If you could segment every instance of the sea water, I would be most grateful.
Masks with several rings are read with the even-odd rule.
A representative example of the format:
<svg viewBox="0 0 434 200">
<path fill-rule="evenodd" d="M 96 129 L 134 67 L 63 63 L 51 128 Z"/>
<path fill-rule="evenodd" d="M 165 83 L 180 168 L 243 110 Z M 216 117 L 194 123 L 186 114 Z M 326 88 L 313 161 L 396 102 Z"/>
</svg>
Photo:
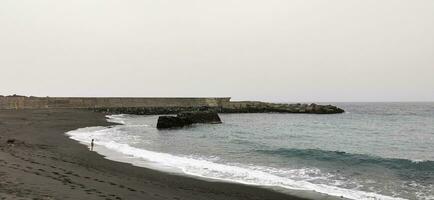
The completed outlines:
<svg viewBox="0 0 434 200">
<path fill-rule="evenodd" d="M 180 129 L 156 130 L 157 116 L 113 115 L 107 116 L 109 121 L 122 124 L 109 127 L 90 127 L 68 132 L 71 138 L 87 144 L 91 139 L 95 139 L 95 144 L 125 156 L 128 161 L 140 166 L 171 171 L 197 177 L 291 190 L 303 190 L 355 199 L 434 199 L 434 103 L 336 103 L 347 112 L 343 114 L 326 115 L 304 114 L 220 114 L 223 124 L 198 124 Z"/>
</svg>

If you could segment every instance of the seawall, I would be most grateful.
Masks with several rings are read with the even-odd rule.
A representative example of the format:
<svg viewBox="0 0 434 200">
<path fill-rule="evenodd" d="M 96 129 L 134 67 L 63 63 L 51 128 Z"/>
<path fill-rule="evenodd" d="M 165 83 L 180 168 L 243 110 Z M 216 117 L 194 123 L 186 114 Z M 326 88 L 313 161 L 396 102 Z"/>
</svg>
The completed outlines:
<svg viewBox="0 0 434 200">
<path fill-rule="evenodd" d="M 33 109 L 56 108 L 126 108 L 143 107 L 147 108 L 156 107 L 220 107 L 223 103 L 231 101 L 229 97 L 221 98 L 171 98 L 151 97 L 147 98 L 109 97 L 40 97 L 4 96 L 0 98 L 0 109 Z"/>
<path fill-rule="evenodd" d="M 344 110 L 332 105 L 302 104 L 286 104 L 270 103 L 255 101 L 230 101 L 231 97 L 211 98 L 174 98 L 152 97 L 143 98 L 97 97 L 35 97 L 13 96 L 0 96 L 0 109 L 39 109 L 62 108 L 89 109 L 100 112 L 148 115 L 157 114 L 176 114 L 183 111 L 189 111 L 210 110 L 222 113 L 264 113 L 268 112 L 289 113 L 333 114 L 338 113 L 343 113 Z"/>
</svg>

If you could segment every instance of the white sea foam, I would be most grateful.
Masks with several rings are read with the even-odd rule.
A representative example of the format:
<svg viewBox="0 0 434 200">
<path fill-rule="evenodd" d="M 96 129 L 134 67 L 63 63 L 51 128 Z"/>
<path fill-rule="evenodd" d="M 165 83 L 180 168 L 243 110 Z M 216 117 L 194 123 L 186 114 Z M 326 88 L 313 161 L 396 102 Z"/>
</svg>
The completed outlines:
<svg viewBox="0 0 434 200">
<path fill-rule="evenodd" d="M 411 162 L 416 163 L 420 163 L 430 161 L 428 160 L 411 160 Z"/>
<path fill-rule="evenodd" d="M 109 122 L 121 124 L 126 124 L 126 123 L 123 117 L 126 115 L 124 114 L 121 114 L 117 115 L 106 115 L 107 121 Z"/>
<path fill-rule="evenodd" d="M 113 131 L 117 131 L 116 128 L 95 127 L 91 127 L 68 132 L 67 134 L 73 139 L 87 144 L 92 138 L 96 140 L 96 145 L 100 145 L 106 148 L 129 157 L 149 162 L 149 166 L 160 169 L 170 169 L 182 172 L 186 174 L 200 177 L 240 183 L 254 185 L 280 187 L 295 190 L 305 190 L 314 191 L 335 196 L 341 196 L 352 199 L 378 199 L 391 200 L 402 199 L 382 195 L 374 193 L 349 189 L 323 184 L 316 184 L 303 180 L 297 180 L 290 177 L 292 176 L 279 176 L 272 173 L 273 169 L 259 166 L 248 167 L 244 166 L 239 166 L 228 164 L 217 163 L 209 160 L 187 156 L 172 155 L 167 153 L 156 152 L 133 147 L 129 145 L 116 142 L 109 136 Z M 109 116 L 108 118 L 114 122 L 126 122 L 122 120 L 122 116 Z M 307 169 L 301 169 L 306 171 L 292 172 L 295 173 L 308 173 Z M 314 171 L 312 173 L 318 173 Z"/>
</svg>

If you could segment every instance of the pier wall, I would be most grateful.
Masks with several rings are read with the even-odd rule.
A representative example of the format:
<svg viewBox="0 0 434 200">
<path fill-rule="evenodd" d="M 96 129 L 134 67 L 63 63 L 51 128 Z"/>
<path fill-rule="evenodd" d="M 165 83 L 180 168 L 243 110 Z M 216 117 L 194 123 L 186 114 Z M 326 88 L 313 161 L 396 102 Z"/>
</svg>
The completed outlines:
<svg viewBox="0 0 434 200">
<path fill-rule="evenodd" d="M 137 107 L 144 108 L 167 107 L 176 107 L 180 108 L 185 107 L 219 107 L 230 102 L 230 97 L 218 98 L 162 98 L 158 97 L 140 98 L 136 98 L 98 97 L 28 97 L 0 96 L 0 109 L 33 109 L 56 108 L 132 108 Z"/>
</svg>

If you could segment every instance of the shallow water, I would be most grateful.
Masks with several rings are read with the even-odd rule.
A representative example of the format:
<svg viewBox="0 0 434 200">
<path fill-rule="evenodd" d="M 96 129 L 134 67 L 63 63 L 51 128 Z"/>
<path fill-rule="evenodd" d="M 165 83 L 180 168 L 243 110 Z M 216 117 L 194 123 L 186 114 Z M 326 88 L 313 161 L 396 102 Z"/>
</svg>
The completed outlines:
<svg viewBox="0 0 434 200">
<path fill-rule="evenodd" d="M 155 168 L 170 169 L 191 175 L 250 184 L 301 190 L 312 190 L 322 193 L 356 199 L 434 199 L 434 103 L 342 103 L 336 104 L 346 110 L 346 114 L 328 115 L 290 114 L 220 114 L 224 123 L 218 125 L 198 124 L 187 128 L 160 131 L 155 128 L 158 116 L 111 115 L 108 120 L 124 124 L 111 127 L 93 127 L 76 130 L 68 133 L 72 138 L 84 142 L 89 142 L 91 138 L 96 139 L 96 144 L 133 158 L 137 161 L 144 162 Z"/>
</svg>

